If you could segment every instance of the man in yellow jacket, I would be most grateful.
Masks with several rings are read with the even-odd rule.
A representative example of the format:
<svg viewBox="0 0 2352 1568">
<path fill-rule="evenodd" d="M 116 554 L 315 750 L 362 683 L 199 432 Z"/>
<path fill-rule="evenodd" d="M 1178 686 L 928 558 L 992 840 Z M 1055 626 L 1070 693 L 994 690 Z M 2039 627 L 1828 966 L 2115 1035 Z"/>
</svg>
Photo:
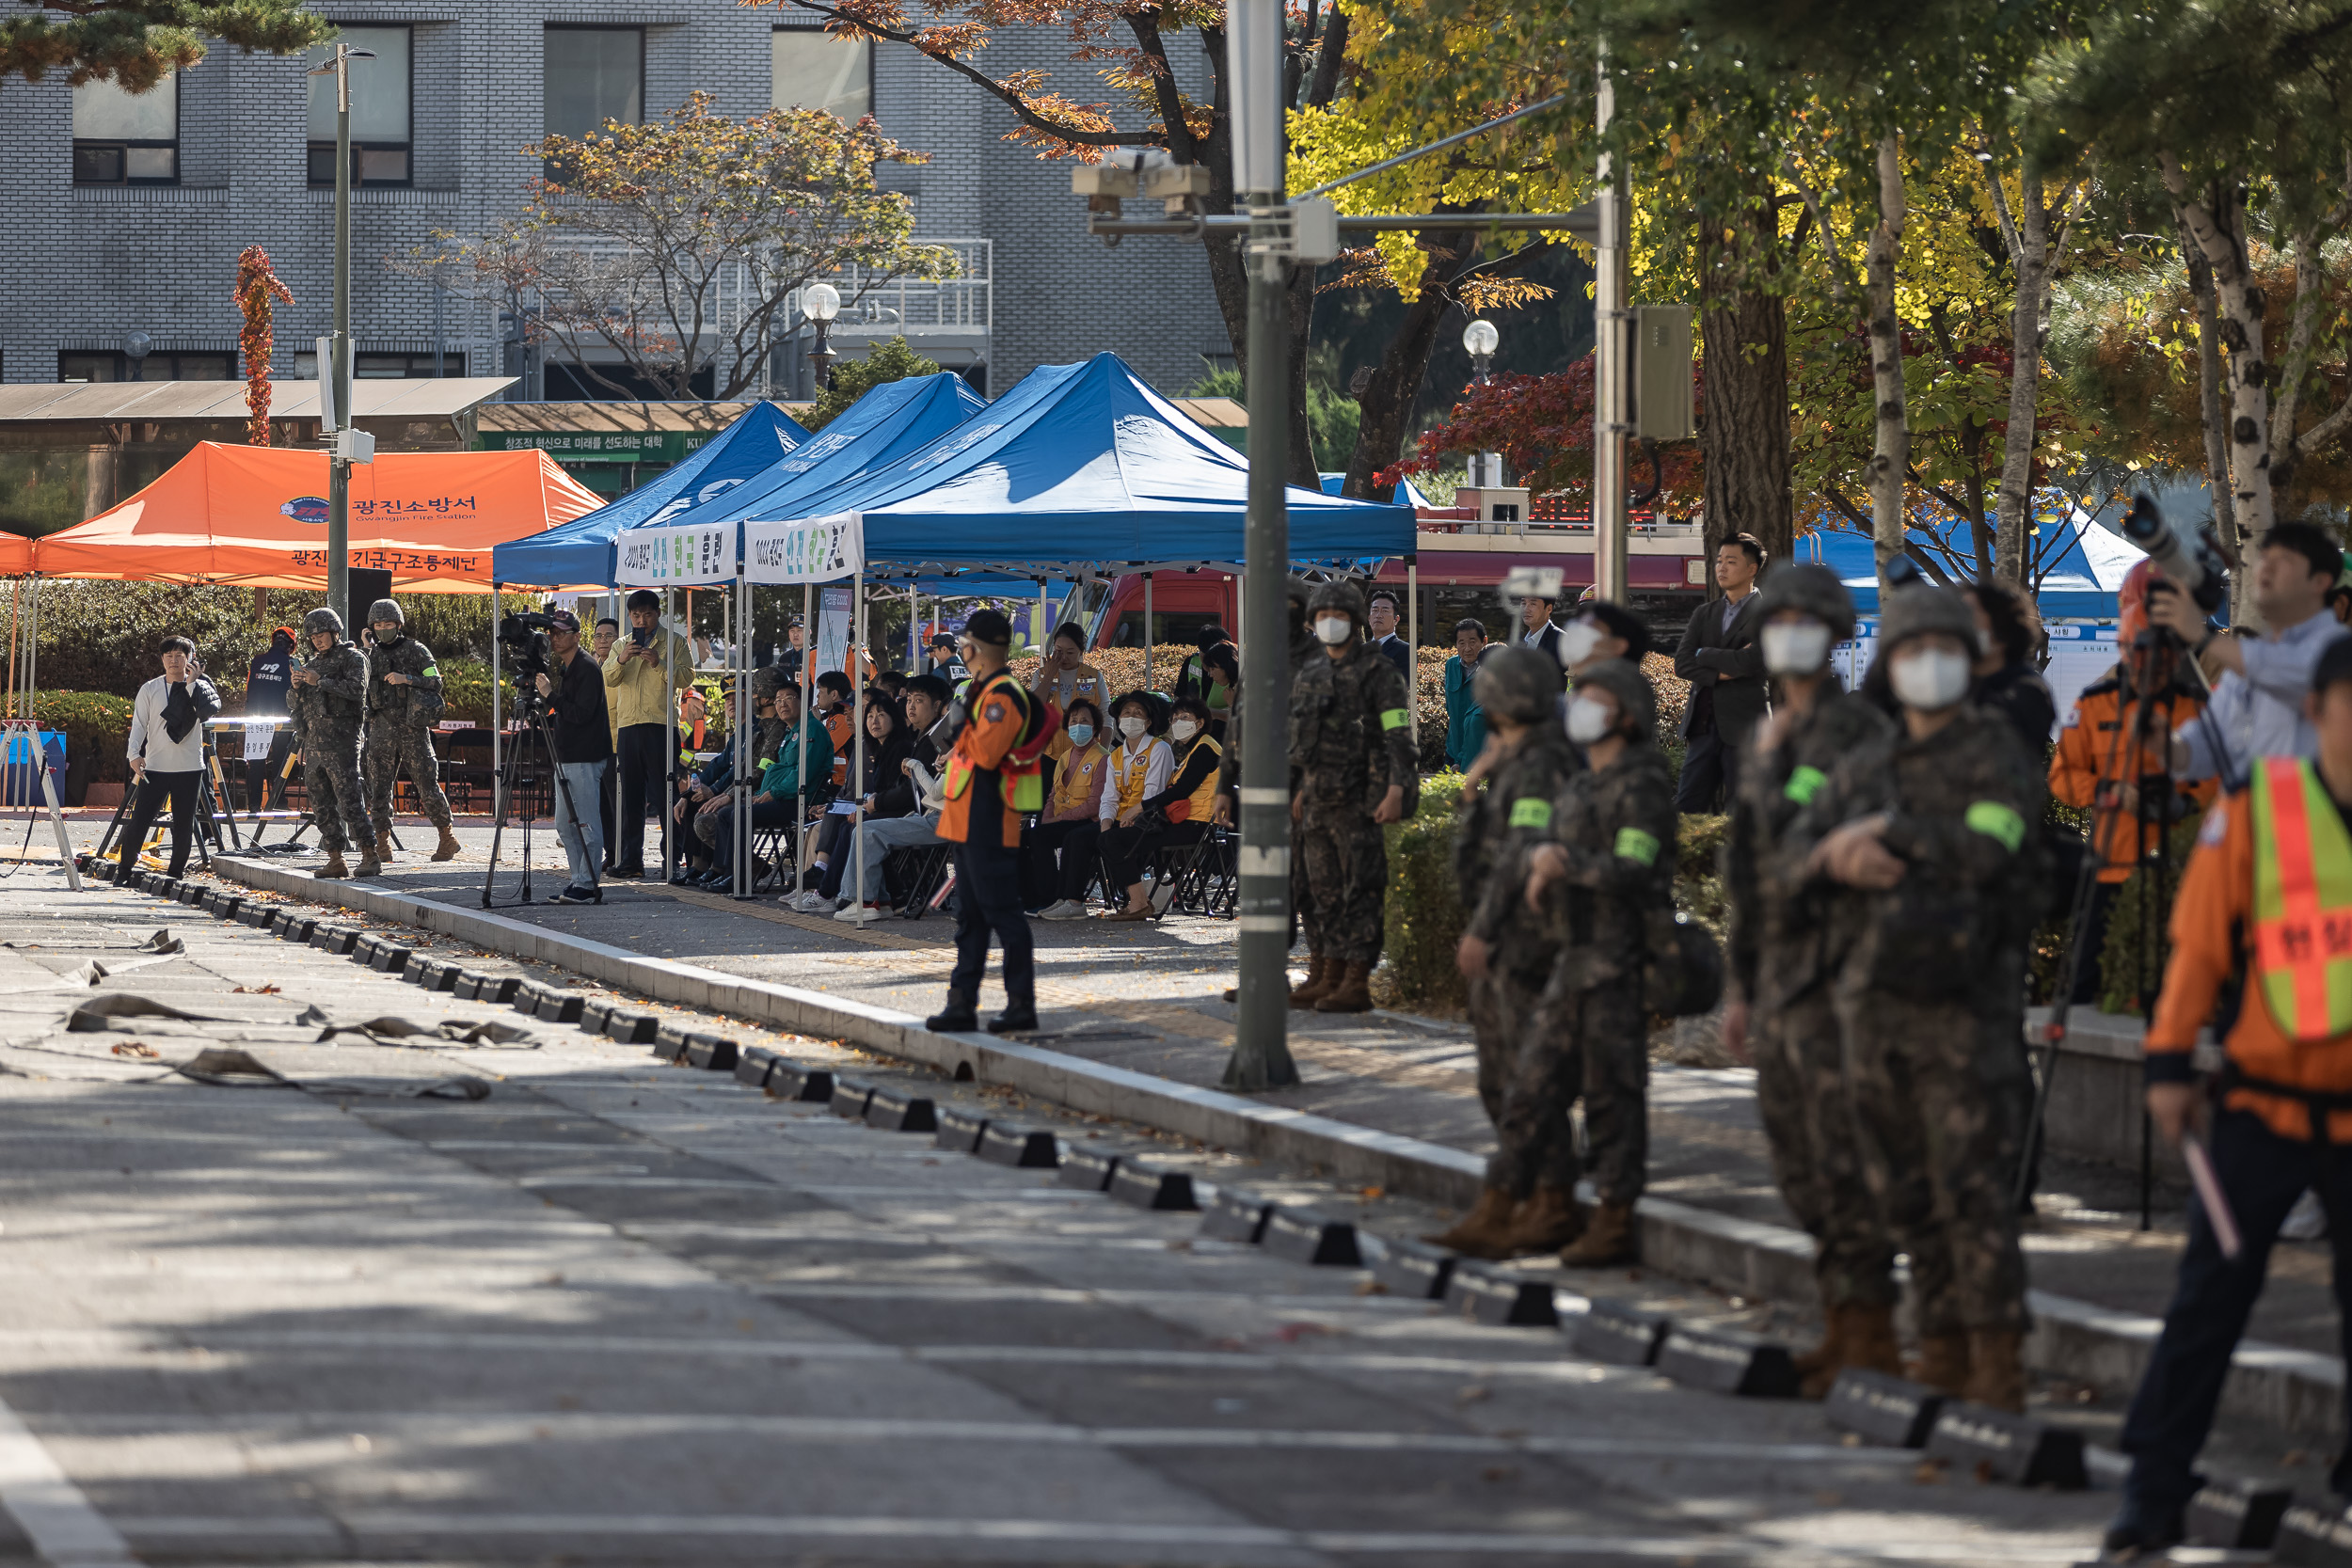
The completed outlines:
<svg viewBox="0 0 2352 1568">
<path fill-rule="evenodd" d="M 602 674 L 616 737 L 617 777 L 617 842 L 612 852 L 613 877 L 644 878 L 644 822 L 649 805 L 659 801 L 675 752 L 673 720 L 678 689 L 691 681 L 695 654 L 691 641 L 660 626 L 660 596 L 648 589 L 632 592 L 626 602 L 629 628 L 603 663 Z M 665 864 L 669 860 L 668 824 L 663 823 L 662 854 Z M 674 646 L 665 650 L 664 636 Z"/>
<path fill-rule="evenodd" d="M 2209 811 L 2173 907 L 2171 957 L 2145 1048 L 2146 1106 L 2157 1129 L 2177 1143 L 2210 1119 L 2210 1164 L 2238 1244 L 2234 1257 L 2224 1256 L 2222 1221 L 2201 1203 L 2193 1209 L 2174 1296 L 2121 1439 L 2134 1465 L 2105 1548 L 2117 1561 L 2157 1553 L 2182 1538 L 2184 1511 L 2200 1484 L 2192 1466 L 2208 1433 L 2233 1352 L 2264 1284 L 2268 1253 L 2288 1212 L 2307 1187 L 2318 1192 L 2330 1217 L 2340 1332 L 2352 1291 L 2352 1164 L 2337 1152 L 2352 1138 L 2352 640 L 2338 640 L 2319 655 L 2305 709 L 2319 739 L 2317 759 L 2256 758 L 2247 784 Z M 2197 1083 L 2191 1051 L 2209 1020 L 2225 1041 L 2226 1068 L 2211 1086 Z M 2352 1491 L 2352 1441 L 2343 1443 L 2328 1484 L 2341 1503 Z M 2216 1005 L 2234 975 L 2244 981 L 2231 1015 L 2216 1018 Z"/>
</svg>

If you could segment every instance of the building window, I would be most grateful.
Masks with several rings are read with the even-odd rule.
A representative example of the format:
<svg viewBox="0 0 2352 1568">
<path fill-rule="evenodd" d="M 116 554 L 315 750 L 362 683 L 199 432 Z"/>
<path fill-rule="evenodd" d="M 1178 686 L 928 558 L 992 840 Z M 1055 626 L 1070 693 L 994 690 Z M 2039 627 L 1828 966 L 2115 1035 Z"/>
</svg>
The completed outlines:
<svg viewBox="0 0 2352 1568">
<path fill-rule="evenodd" d="M 73 183 L 88 185 L 168 184 L 178 181 L 178 76 L 173 73 L 144 93 L 132 94 L 111 80 L 93 80 L 72 87 Z"/>
<path fill-rule="evenodd" d="M 198 351 L 152 351 L 135 366 L 128 355 L 116 351 L 63 351 L 58 357 L 58 380 L 97 382 L 229 381 L 237 379 L 236 356 L 233 352 Z"/>
<path fill-rule="evenodd" d="M 374 51 L 374 59 L 354 59 L 349 66 L 350 94 L 351 180 L 355 186 L 405 186 L 411 182 L 411 30 L 406 26 L 352 26 L 341 28 L 342 40 L 355 48 Z M 335 182 L 338 105 L 336 77 L 329 74 L 309 76 L 308 183 L 314 188 L 331 188 Z M 310 68 L 332 62 L 333 47 L 314 45 L 307 54 Z"/>
<path fill-rule="evenodd" d="M 776 109 L 821 108 L 852 124 L 872 111 L 872 40 L 865 38 L 843 38 L 815 27 L 777 27 L 771 33 L 771 103 Z"/>
<path fill-rule="evenodd" d="M 461 377 L 466 374 L 464 352 L 451 348 L 440 356 L 441 370 L 437 373 L 434 353 L 359 352 L 354 356 L 353 379 L 401 379 L 446 377 Z M 318 379 L 316 353 L 305 350 L 294 355 L 293 375 L 296 379 Z"/>
<path fill-rule="evenodd" d="M 642 28 L 548 25 L 544 32 L 544 132 L 578 140 L 601 131 L 607 121 L 633 124 L 644 121 L 644 34 Z"/>
</svg>

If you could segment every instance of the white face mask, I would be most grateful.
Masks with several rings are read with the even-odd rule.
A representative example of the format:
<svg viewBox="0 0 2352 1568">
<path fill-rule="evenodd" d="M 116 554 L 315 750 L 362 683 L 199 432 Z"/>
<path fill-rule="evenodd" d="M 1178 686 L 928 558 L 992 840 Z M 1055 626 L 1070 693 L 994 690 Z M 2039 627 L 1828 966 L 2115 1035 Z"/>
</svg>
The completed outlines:
<svg viewBox="0 0 2352 1568">
<path fill-rule="evenodd" d="M 1590 658 L 1606 633 L 1600 627 L 1586 620 L 1571 621 L 1563 630 L 1558 645 L 1558 654 L 1565 667 L 1572 667 Z"/>
<path fill-rule="evenodd" d="M 1830 627 L 1810 620 L 1804 622 L 1769 625 L 1762 628 L 1759 640 L 1767 671 L 1772 674 L 1804 676 L 1815 673 L 1823 669 L 1831 644 Z"/>
<path fill-rule="evenodd" d="M 1316 636 L 1326 644 L 1335 646 L 1347 642 L 1355 636 L 1353 620 L 1345 615 L 1318 617 L 1315 623 Z"/>
<path fill-rule="evenodd" d="M 1965 697 L 1972 682 L 1972 661 L 1963 654 L 1942 649 L 1925 649 L 1898 656 L 1891 669 L 1891 684 L 1896 696 L 1908 707 L 1931 712 L 1947 708 Z"/>
<path fill-rule="evenodd" d="M 1170 738 L 1180 743 L 1190 740 L 1199 731 L 1199 724 L 1187 720 L 1181 720 L 1170 722 L 1169 730 Z"/>
<path fill-rule="evenodd" d="M 1143 736 L 1148 730 L 1148 721 L 1142 718 L 1128 715 L 1119 720 L 1119 726 L 1122 735 L 1131 739 Z"/>
<path fill-rule="evenodd" d="M 1606 705 L 1589 698 L 1578 697 L 1571 700 L 1566 708 L 1565 726 L 1567 736 L 1578 745 L 1590 745 L 1607 736 L 1614 721 L 1614 712 Z"/>
</svg>

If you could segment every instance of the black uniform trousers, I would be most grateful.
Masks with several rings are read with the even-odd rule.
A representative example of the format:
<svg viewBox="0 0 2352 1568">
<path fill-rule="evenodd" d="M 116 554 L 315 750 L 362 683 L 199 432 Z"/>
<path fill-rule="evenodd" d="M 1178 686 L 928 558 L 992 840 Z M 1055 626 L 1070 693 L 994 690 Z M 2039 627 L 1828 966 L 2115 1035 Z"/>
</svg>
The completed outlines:
<svg viewBox="0 0 2352 1568">
<path fill-rule="evenodd" d="M 642 875 L 644 864 L 645 818 L 650 801 L 658 811 L 671 736 L 669 727 L 660 723 L 627 725 L 619 730 L 617 805 L 618 844 L 612 854 L 614 868 L 623 875 Z M 668 835 L 665 822 L 662 841 L 666 859 Z"/>
<path fill-rule="evenodd" d="M 956 843 L 952 848 L 956 876 L 955 887 L 957 959 L 950 976 L 950 993 L 977 998 L 984 973 L 992 931 L 1003 949 L 1004 982 L 1009 1001 L 1035 1003 L 1035 970 L 1032 934 L 1023 906 L 1020 849 L 991 843 Z"/>
<path fill-rule="evenodd" d="M 119 844 L 119 864 L 126 870 L 133 866 L 148 833 L 167 799 L 171 811 L 171 850 L 167 875 L 181 877 L 188 862 L 203 775 L 199 770 L 161 772 L 151 769 L 142 775 Z"/>
</svg>

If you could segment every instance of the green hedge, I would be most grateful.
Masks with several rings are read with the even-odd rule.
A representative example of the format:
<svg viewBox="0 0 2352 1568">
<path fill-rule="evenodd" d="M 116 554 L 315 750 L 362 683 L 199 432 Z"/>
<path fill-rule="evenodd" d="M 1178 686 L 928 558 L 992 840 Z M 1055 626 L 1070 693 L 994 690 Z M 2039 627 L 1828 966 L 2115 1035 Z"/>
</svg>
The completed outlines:
<svg viewBox="0 0 2352 1568">
<path fill-rule="evenodd" d="M 37 690 L 32 717 L 44 725 L 66 732 L 69 768 L 85 756 L 91 759 L 93 780 L 120 783 L 128 778 L 126 752 L 134 707 L 132 700 L 110 693 L 74 690 Z"/>
</svg>

